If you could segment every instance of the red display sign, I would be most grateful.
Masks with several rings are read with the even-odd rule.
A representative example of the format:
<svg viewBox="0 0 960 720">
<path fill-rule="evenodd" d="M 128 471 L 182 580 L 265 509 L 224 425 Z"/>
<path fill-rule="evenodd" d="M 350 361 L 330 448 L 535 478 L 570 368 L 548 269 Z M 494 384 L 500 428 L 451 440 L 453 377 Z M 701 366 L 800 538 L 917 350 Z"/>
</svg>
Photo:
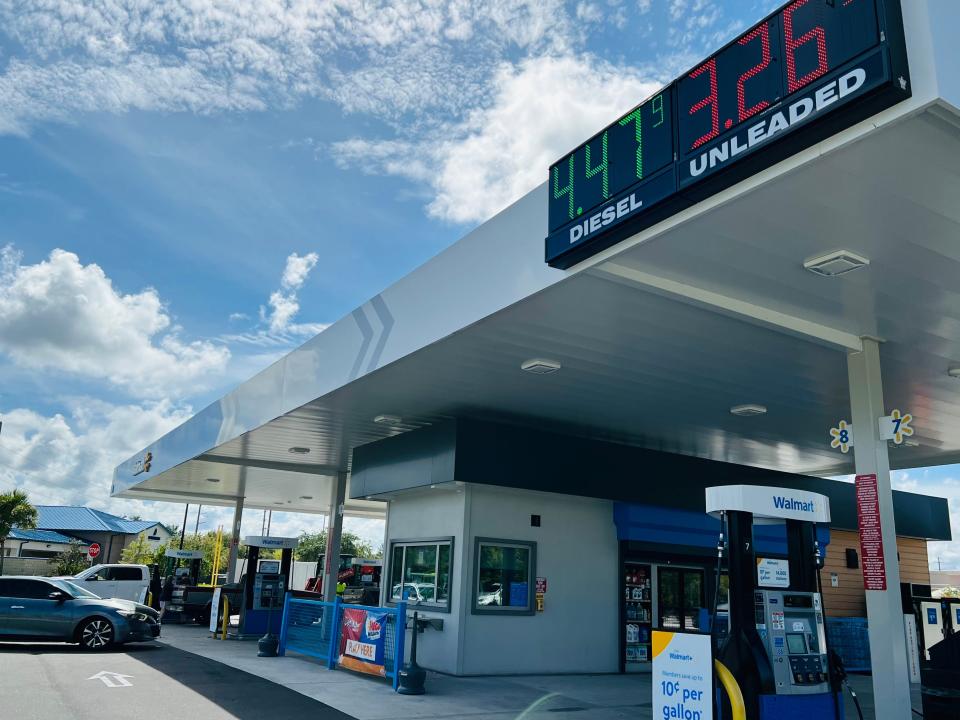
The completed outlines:
<svg viewBox="0 0 960 720">
<path fill-rule="evenodd" d="M 887 590 L 887 584 L 878 494 L 877 474 L 856 475 L 856 494 L 858 513 L 858 523 L 864 586 L 866 590 Z"/>
<path fill-rule="evenodd" d="M 344 608 L 341 614 L 341 633 L 338 663 L 341 667 L 364 673 L 385 677 L 386 671 L 384 662 L 387 613 L 379 613 L 357 608 Z"/>
<path fill-rule="evenodd" d="M 88 553 L 89 557 L 93 559 L 99 556 L 101 550 L 101 546 L 97 543 L 92 543 L 88 548 Z"/>
</svg>

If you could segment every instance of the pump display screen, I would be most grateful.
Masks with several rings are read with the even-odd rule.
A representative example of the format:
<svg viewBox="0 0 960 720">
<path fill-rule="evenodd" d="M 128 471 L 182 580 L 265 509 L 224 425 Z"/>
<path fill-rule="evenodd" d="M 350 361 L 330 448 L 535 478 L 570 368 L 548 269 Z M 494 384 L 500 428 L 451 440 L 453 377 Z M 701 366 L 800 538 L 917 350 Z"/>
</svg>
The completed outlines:
<svg viewBox="0 0 960 720">
<path fill-rule="evenodd" d="M 549 167 L 547 262 L 563 268 L 615 242 L 616 238 L 600 247 L 599 238 L 611 236 L 613 230 L 651 224 L 821 139 L 812 135 L 798 139 L 796 130 L 816 123 L 824 138 L 909 96 L 905 51 L 893 69 L 890 49 L 895 37 L 898 49 L 904 41 L 898 0 L 792 0 Z M 747 165 L 740 175 L 727 173 L 722 180 L 707 186 L 702 182 L 732 167 Z M 877 93 L 884 97 L 875 109 L 854 111 Z M 788 152 L 766 153 L 771 146 L 788 147 L 784 140 L 794 137 Z M 820 119 L 828 116 L 846 118 L 827 127 Z"/>
<path fill-rule="evenodd" d="M 787 633 L 786 637 L 788 653 L 792 655 L 803 655 L 808 653 L 804 634 L 800 633 Z"/>
<path fill-rule="evenodd" d="M 277 574 L 280 570 L 280 562 L 275 560 L 266 560 L 259 563 L 259 572 L 266 574 Z"/>
</svg>

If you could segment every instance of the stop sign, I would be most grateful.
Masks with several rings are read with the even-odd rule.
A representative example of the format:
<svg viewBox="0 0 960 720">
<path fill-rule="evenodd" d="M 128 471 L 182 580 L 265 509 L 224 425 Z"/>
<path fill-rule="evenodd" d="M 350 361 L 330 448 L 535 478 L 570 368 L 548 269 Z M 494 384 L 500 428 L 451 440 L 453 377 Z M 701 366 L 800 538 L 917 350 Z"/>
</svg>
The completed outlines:
<svg viewBox="0 0 960 720">
<path fill-rule="evenodd" d="M 99 556 L 101 549 L 99 543 L 91 543 L 88 549 L 88 554 L 91 559 L 94 559 Z"/>
</svg>

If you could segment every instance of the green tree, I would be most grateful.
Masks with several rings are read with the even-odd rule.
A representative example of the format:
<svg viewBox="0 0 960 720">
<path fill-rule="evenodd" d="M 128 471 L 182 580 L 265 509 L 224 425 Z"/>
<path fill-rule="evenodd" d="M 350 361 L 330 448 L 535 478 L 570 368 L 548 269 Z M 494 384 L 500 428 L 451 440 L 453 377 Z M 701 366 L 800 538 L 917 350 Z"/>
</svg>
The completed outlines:
<svg viewBox="0 0 960 720">
<path fill-rule="evenodd" d="M 327 532 L 324 530 L 316 533 L 302 533 L 299 537 L 299 543 L 295 553 L 296 560 L 314 562 L 325 554 L 327 541 Z M 365 558 L 378 558 L 382 556 L 382 548 L 375 552 L 371 544 L 353 532 L 345 531 L 341 537 L 341 554 Z"/>
<path fill-rule="evenodd" d="M 71 541 L 67 550 L 62 553 L 56 560 L 56 574 L 59 575 L 71 576 L 75 575 L 88 567 L 87 554 L 85 550 L 85 546 L 79 541 Z"/>
<path fill-rule="evenodd" d="M 140 533 L 129 545 L 122 550 L 121 555 L 121 562 L 128 564 L 150 565 L 156 562 L 156 549 L 150 545 L 146 538 L 144 533 Z"/>
<path fill-rule="evenodd" d="M 951 586 L 946 586 L 941 590 L 940 597 L 956 598 L 960 598 L 960 588 L 955 587 Z"/>
<path fill-rule="evenodd" d="M 30 529 L 35 528 L 37 519 L 37 511 L 29 502 L 27 494 L 20 490 L 16 489 L 9 492 L 0 494 L 0 575 L 3 575 L 3 563 L 5 552 L 5 544 L 12 528 Z"/>
</svg>

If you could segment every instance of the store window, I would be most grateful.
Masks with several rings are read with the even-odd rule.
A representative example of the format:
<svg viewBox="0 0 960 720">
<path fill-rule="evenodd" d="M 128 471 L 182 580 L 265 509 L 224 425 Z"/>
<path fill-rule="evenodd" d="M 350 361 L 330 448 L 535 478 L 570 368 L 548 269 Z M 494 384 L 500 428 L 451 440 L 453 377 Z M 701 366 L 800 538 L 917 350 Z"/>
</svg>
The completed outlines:
<svg viewBox="0 0 960 720">
<path fill-rule="evenodd" d="M 450 607 L 451 565 L 453 537 L 434 540 L 422 540 L 398 541 L 391 544 L 389 600 L 392 604 L 404 600 L 410 604 L 416 604 L 449 613 Z"/>
<path fill-rule="evenodd" d="M 473 602 L 472 613 L 477 614 L 533 614 L 533 592 L 536 558 L 536 543 L 530 542 L 476 538 L 475 567 L 473 577 Z"/>
</svg>

